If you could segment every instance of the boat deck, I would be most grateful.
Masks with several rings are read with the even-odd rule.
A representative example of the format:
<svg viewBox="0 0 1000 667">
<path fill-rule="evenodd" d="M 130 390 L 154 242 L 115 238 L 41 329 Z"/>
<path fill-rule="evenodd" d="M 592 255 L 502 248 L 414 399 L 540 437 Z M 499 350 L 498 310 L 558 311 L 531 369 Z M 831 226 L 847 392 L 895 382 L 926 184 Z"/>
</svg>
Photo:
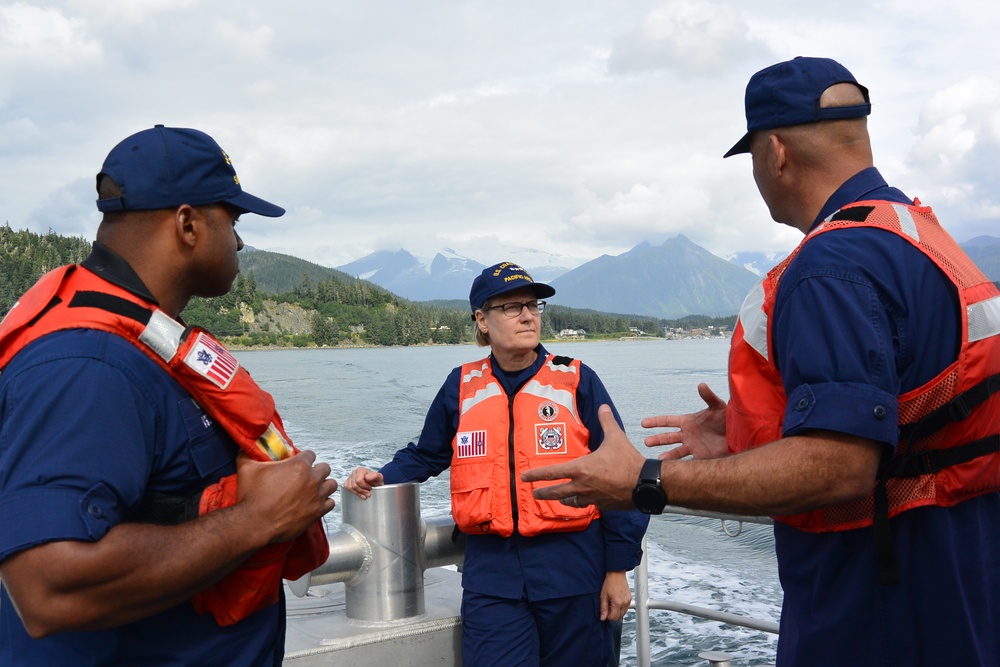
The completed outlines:
<svg viewBox="0 0 1000 667">
<path fill-rule="evenodd" d="M 460 574 L 452 569 L 437 567 L 424 571 L 424 613 L 412 618 L 387 622 L 358 621 L 348 618 L 345 612 L 345 588 L 343 584 L 329 584 L 311 587 L 306 597 L 298 598 L 286 590 L 287 606 L 287 623 L 285 664 L 296 667 L 343 665 L 392 665 L 401 667 L 448 666 L 461 664 L 461 631 L 460 608 L 462 594 Z"/>
</svg>

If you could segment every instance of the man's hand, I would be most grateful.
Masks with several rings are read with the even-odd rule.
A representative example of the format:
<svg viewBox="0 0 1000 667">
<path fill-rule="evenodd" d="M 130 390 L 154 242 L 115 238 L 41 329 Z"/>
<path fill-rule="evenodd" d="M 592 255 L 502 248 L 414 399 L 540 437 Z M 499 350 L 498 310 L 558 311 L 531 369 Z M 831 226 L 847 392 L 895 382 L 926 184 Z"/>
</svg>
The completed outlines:
<svg viewBox="0 0 1000 667">
<path fill-rule="evenodd" d="M 649 435 L 644 442 L 648 447 L 676 444 L 680 445 L 659 455 L 660 460 L 676 460 L 690 455 L 697 459 L 721 458 L 729 453 L 726 441 L 726 413 L 727 403 L 718 397 L 704 382 L 698 385 L 698 393 L 708 407 L 698 412 L 681 415 L 668 415 L 644 418 L 640 424 L 645 428 L 671 427 L 679 430 Z"/>
<path fill-rule="evenodd" d="M 238 492 L 238 504 L 244 505 L 243 510 L 252 512 L 259 517 L 259 526 L 272 532 L 269 542 L 281 542 L 293 539 L 303 532 L 312 524 L 334 508 L 335 502 L 330 496 L 338 489 L 337 480 L 330 478 L 331 468 L 326 462 L 315 463 L 316 455 L 313 451 L 305 450 L 289 458 L 273 462 L 258 462 L 241 453 L 237 458 Z"/>
<path fill-rule="evenodd" d="M 569 479 L 568 483 L 534 488 L 533 494 L 538 499 L 559 500 L 570 506 L 584 506 L 593 504 L 603 509 L 629 509 L 634 507 L 631 498 L 632 491 L 637 483 L 640 471 L 645 459 L 634 447 L 616 421 L 609 406 L 603 404 L 597 413 L 604 433 L 604 439 L 598 449 L 590 454 L 565 463 L 550 465 L 525 471 L 521 476 L 523 482 Z"/>
<path fill-rule="evenodd" d="M 372 487 L 376 486 L 380 486 L 384 484 L 384 479 L 382 473 L 369 470 L 363 467 L 357 467 L 350 475 L 344 484 L 344 488 L 362 499 L 367 499 L 371 494 Z"/>
<path fill-rule="evenodd" d="M 134 522 L 118 523 L 96 542 L 65 540 L 50 542 L 21 551 L 0 563 L 0 575 L 30 636 L 37 638 L 60 632 L 112 628 L 148 617 L 187 600 L 220 579 L 266 543 L 287 541 L 296 537 L 335 506 L 331 495 L 338 487 L 326 463 L 315 464 L 315 453 L 304 451 L 283 461 L 260 463 L 242 454 L 237 457 L 237 503 L 180 524 L 167 526 Z"/>
</svg>

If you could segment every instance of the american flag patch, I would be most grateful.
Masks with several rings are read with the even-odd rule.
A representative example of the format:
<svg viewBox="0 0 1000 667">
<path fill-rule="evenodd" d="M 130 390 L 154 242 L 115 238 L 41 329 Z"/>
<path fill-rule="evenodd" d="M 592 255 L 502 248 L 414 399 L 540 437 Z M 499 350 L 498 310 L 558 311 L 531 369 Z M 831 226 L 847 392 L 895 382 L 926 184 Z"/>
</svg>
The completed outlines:
<svg viewBox="0 0 1000 667">
<path fill-rule="evenodd" d="M 464 432 L 456 434 L 456 446 L 457 458 L 481 457 L 486 455 L 486 431 L 484 430 L 469 432 Z"/>
<path fill-rule="evenodd" d="M 210 380 L 222 389 L 226 389 L 239 368 L 239 363 L 235 357 L 219 343 L 203 332 L 199 332 L 198 337 L 184 360 L 187 365 Z"/>
</svg>

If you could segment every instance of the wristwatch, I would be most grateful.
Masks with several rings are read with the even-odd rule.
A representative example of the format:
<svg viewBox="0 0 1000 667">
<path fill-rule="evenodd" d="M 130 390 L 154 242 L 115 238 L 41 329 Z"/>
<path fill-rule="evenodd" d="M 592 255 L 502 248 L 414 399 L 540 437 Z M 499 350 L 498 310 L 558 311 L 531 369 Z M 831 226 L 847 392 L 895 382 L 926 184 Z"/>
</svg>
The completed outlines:
<svg viewBox="0 0 1000 667">
<path fill-rule="evenodd" d="M 632 493 L 632 499 L 637 509 L 646 514 L 661 514 L 668 501 L 667 495 L 661 485 L 661 461 L 655 458 L 645 460 L 641 470 L 638 482 Z"/>
</svg>

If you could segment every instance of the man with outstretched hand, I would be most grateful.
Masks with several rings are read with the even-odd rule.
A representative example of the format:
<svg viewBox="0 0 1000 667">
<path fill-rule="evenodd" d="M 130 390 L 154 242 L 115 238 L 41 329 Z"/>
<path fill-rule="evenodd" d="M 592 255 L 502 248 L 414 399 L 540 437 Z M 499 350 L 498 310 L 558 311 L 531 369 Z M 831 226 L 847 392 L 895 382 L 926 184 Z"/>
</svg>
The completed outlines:
<svg viewBox="0 0 1000 667">
<path fill-rule="evenodd" d="M 699 413 L 648 418 L 642 425 L 676 429 L 646 438 L 646 444 L 679 446 L 646 462 L 602 410 L 605 442 L 592 454 L 565 464 L 525 472 L 525 481 L 569 478 L 571 482 L 535 490 L 537 497 L 659 513 L 666 504 L 747 515 L 773 515 L 778 571 L 784 594 L 777 654 L 778 666 L 841 667 L 845 665 L 994 667 L 1000 660 L 1000 446 L 1000 293 L 940 226 L 932 210 L 887 184 L 874 166 L 866 119 L 871 109 L 868 90 L 842 65 L 827 58 L 797 58 L 768 67 L 751 77 L 746 92 L 747 133 L 725 156 L 750 153 L 756 185 L 774 220 L 794 227 L 806 235 L 801 244 L 751 291 L 741 308 L 730 351 L 728 404 L 702 384 L 698 390 L 707 407 Z"/>
</svg>

